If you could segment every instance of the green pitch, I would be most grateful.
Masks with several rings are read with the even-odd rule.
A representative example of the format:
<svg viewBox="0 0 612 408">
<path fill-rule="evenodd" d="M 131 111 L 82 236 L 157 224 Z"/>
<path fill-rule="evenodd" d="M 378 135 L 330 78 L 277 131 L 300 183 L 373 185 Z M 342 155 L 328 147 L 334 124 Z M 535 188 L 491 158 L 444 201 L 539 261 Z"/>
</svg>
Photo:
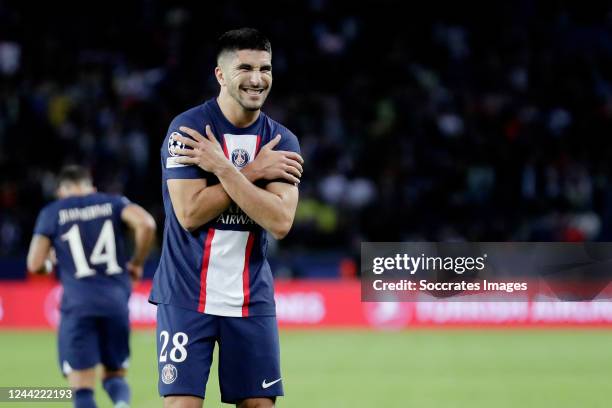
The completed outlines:
<svg viewBox="0 0 612 408">
<path fill-rule="evenodd" d="M 612 331 L 554 330 L 479 331 L 434 330 L 430 331 L 378 332 L 350 331 L 283 331 L 281 340 L 283 371 L 286 396 L 276 406 L 297 408 L 412 407 L 521 408 L 612 407 L 612 397 L 609 390 L 612 383 Z M 0 331 L 0 386 L 61 386 L 65 384 L 57 370 L 54 334 L 43 332 L 24 333 Z M 132 338 L 132 360 L 128 378 L 133 390 L 133 407 L 149 408 L 163 406 L 156 390 L 157 379 L 154 332 L 135 332 Z M 208 387 L 207 407 L 230 407 L 220 403 L 216 371 L 213 367 Z M 0 407 L 60 407 L 71 405 L 58 403 L 14 404 L 0 403 Z M 100 407 L 111 407 L 110 400 L 99 386 L 95 395 Z"/>
</svg>

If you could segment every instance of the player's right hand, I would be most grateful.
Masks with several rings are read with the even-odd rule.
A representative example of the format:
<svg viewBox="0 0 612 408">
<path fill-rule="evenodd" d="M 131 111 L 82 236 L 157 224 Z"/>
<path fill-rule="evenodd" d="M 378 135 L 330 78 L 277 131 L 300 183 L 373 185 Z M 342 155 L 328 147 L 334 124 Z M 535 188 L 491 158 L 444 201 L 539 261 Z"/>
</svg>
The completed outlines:
<svg viewBox="0 0 612 408">
<path fill-rule="evenodd" d="M 255 158 L 249 165 L 251 171 L 256 175 L 256 179 L 274 180 L 283 179 L 294 184 L 298 184 L 303 173 L 303 169 L 302 165 L 304 162 L 303 158 L 296 152 L 277 150 L 272 150 L 277 146 L 281 139 L 281 135 L 279 134 L 262 148 Z"/>
<path fill-rule="evenodd" d="M 136 284 L 142 278 L 143 274 L 143 265 L 138 265 L 134 263 L 128 261 L 127 265 L 127 269 L 133 284 Z"/>
</svg>

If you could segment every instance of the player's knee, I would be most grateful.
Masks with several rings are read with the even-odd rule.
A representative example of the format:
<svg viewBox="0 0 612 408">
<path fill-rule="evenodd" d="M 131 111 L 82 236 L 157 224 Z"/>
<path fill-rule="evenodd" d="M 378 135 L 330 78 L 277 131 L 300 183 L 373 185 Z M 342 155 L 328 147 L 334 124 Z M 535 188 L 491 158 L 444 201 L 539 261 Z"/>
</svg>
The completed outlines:
<svg viewBox="0 0 612 408">
<path fill-rule="evenodd" d="M 250 398 L 243 401 L 236 405 L 239 408 L 275 408 L 275 400 L 268 398 Z"/>
<path fill-rule="evenodd" d="M 118 369 L 110 369 L 106 367 L 104 367 L 103 380 L 104 380 L 115 377 L 125 377 L 126 373 L 126 369 L 122 368 Z"/>
<path fill-rule="evenodd" d="M 176 396 L 165 396 L 163 404 L 164 408 L 203 408 L 203 399 L 193 396 L 178 395 Z"/>
<path fill-rule="evenodd" d="M 91 389 L 95 388 L 95 367 L 90 369 L 80 370 L 74 370 L 68 373 L 67 378 L 71 388 L 78 389 L 82 388 Z"/>
</svg>

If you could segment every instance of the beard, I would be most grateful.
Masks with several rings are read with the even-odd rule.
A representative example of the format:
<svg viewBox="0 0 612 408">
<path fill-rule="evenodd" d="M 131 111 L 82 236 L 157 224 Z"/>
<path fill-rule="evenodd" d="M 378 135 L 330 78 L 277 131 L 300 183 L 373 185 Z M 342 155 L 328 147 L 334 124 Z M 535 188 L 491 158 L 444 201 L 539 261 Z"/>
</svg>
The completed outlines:
<svg viewBox="0 0 612 408">
<path fill-rule="evenodd" d="M 246 110 L 246 111 L 250 111 L 254 112 L 255 111 L 260 110 L 263 105 L 263 101 L 262 103 L 257 103 L 255 107 L 255 105 L 247 105 L 242 102 L 243 101 L 238 101 L 242 108 Z"/>
</svg>

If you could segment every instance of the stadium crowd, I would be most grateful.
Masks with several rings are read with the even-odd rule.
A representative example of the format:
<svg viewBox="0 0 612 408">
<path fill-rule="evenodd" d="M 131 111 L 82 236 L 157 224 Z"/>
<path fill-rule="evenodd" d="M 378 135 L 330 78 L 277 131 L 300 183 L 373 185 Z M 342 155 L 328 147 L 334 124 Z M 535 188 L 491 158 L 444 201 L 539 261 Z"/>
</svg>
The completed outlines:
<svg viewBox="0 0 612 408">
<path fill-rule="evenodd" d="M 298 134 L 306 163 L 295 227 L 280 249 L 335 249 L 357 253 L 361 241 L 427 240 L 526 241 L 608 240 L 612 239 L 612 7 L 591 5 L 591 9 L 548 2 L 519 1 L 483 6 L 476 14 L 461 4 L 438 6 L 435 11 L 398 12 L 397 4 L 386 0 L 361 2 L 352 9 L 324 0 L 297 2 L 270 1 L 263 6 L 236 1 L 194 7 L 144 0 L 137 2 L 89 2 L 73 7 L 74 16 L 53 4 L 38 3 L 33 11 L 26 3 L 0 2 L 0 255 L 24 254 L 38 210 L 54 196 L 54 173 L 67 162 L 90 166 L 100 190 L 122 193 L 149 209 L 162 226 L 159 149 L 170 120 L 177 114 L 217 94 L 218 86 L 213 75 L 213 40 L 226 29 L 242 26 L 257 26 L 273 40 L 274 88 L 264 110 Z"/>
</svg>

